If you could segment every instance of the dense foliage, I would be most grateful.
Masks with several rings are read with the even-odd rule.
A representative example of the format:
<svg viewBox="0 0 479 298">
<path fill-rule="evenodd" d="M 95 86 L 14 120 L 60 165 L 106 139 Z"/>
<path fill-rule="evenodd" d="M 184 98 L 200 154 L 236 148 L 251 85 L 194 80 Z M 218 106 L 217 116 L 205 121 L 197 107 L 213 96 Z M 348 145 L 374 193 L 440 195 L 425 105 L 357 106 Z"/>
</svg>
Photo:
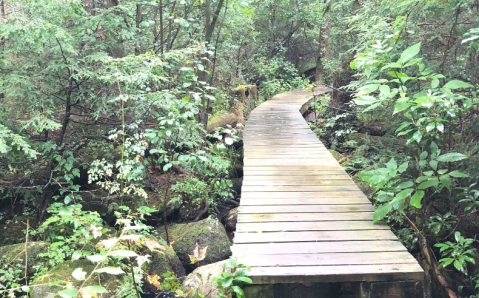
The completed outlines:
<svg viewBox="0 0 479 298">
<path fill-rule="evenodd" d="M 479 272 L 476 262 L 479 198 L 477 180 L 479 176 L 479 113 L 477 87 L 479 83 L 479 2 L 472 0 L 333 1 L 287 0 L 243 1 L 229 0 L 0 0 L 0 229 L 7 234 L 19 223 L 21 232 L 12 243 L 47 240 L 51 248 L 28 275 L 17 262 L 0 269 L 0 296 L 22 296 L 31 290 L 30 283 L 53 268 L 68 261 L 88 259 L 96 265 L 91 271 L 75 270 L 73 278 L 82 283 L 77 287 L 64 280 L 59 282 L 61 297 L 90 297 L 110 290 L 122 297 L 139 297 L 148 283 L 159 291 L 187 295 L 173 272 L 162 276 L 148 275 L 144 266 L 149 260 L 146 252 L 161 251 L 168 247 L 168 221 L 197 221 L 208 216 L 219 217 L 224 204 L 235 204 L 232 178 L 241 178 L 241 125 L 208 130 L 209 118 L 229 113 L 238 106 L 238 85 L 257 85 L 261 101 L 286 90 L 324 84 L 334 87 L 333 97 L 323 98 L 316 108 L 320 118 L 310 126 L 327 145 L 343 155 L 343 167 L 368 185 L 356 180 L 377 207 L 374 220 L 385 220 L 422 264 L 434 286 L 426 292 L 445 293 L 451 297 L 479 297 Z M 241 285 L 250 281 L 231 259 L 216 281 L 223 297 L 242 296 Z M 99 273 L 121 276 L 123 284 L 114 289 L 88 283 Z M 208 251 L 197 248 L 191 258 L 196 265 Z M 164 241 L 152 228 L 161 224 L 166 233 Z M 194 291 L 202 281 L 187 280 L 188 289 Z"/>
</svg>

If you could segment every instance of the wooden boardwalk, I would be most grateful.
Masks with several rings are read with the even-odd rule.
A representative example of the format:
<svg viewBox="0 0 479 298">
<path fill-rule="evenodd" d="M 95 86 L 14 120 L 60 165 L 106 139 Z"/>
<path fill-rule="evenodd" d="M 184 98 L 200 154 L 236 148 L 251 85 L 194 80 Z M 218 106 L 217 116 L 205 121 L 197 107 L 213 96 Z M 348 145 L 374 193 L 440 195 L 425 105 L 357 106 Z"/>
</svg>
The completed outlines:
<svg viewBox="0 0 479 298">
<path fill-rule="evenodd" d="M 324 282 L 389 281 L 396 280 L 422 280 L 425 274 L 417 262 L 384 223 L 372 224 L 374 207 L 310 129 L 299 111 L 305 109 L 308 99 L 304 91 L 294 91 L 278 95 L 256 108 L 251 114 L 244 130 L 244 178 L 236 232 L 232 249 L 239 262 L 251 266 L 251 277 L 254 284 Z"/>
</svg>

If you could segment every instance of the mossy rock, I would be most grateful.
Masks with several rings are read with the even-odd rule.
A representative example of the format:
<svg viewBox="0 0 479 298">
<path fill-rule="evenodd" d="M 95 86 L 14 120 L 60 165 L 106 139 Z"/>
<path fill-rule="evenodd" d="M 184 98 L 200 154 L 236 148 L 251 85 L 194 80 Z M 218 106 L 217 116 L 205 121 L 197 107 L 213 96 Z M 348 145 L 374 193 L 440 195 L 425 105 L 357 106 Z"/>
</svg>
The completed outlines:
<svg viewBox="0 0 479 298">
<path fill-rule="evenodd" d="M 337 161 L 338 161 L 343 158 L 344 158 L 344 155 L 334 150 L 330 149 L 328 149 L 328 150 Z"/>
<path fill-rule="evenodd" d="M 79 281 L 73 278 L 72 274 L 75 269 L 80 268 L 89 275 L 94 269 L 96 265 L 87 260 L 78 260 L 74 261 L 68 261 L 61 263 L 45 274 L 37 278 L 31 285 L 31 289 L 30 298 L 50 298 L 55 297 L 56 293 L 64 289 L 66 284 L 71 284 L 76 287 L 81 287 L 84 281 Z M 116 296 L 115 293 L 120 285 L 121 285 L 124 278 L 120 275 L 101 274 L 99 279 L 97 275 L 85 282 L 83 287 L 101 285 L 109 292 L 104 294 L 99 294 L 98 297 L 105 298 L 112 298 Z M 63 281 L 61 284 L 52 286 L 51 284 L 58 281 Z"/>
<path fill-rule="evenodd" d="M 213 279 L 220 276 L 227 261 L 228 260 L 223 260 L 215 263 L 199 267 L 192 272 L 185 280 L 182 286 L 182 291 L 187 294 L 187 298 L 194 298 L 198 297 L 197 293 L 198 294 L 204 295 L 205 298 L 214 298 L 218 297 L 221 293 L 219 288 L 217 284 L 212 282 Z M 199 277 L 201 281 L 201 285 L 198 287 L 197 292 L 189 287 L 188 286 L 188 280 L 194 276 Z"/>
<path fill-rule="evenodd" d="M 0 246 L 13 245 L 11 244 L 25 243 L 25 235 L 24 231 L 26 228 L 26 220 L 22 220 L 14 221 L 13 220 L 3 224 L 0 224 Z M 30 224 L 35 221 L 30 217 Z M 34 226 L 32 223 L 30 226 Z"/>
<path fill-rule="evenodd" d="M 205 259 L 199 263 L 203 265 L 214 263 L 228 258 L 232 254 L 230 249 L 231 243 L 227 235 L 224 227 L 218 220 L 212 219 L 205 219 L 200 221 L 184 224 L 173 224 L 168 227 L 169 239 L 180 260 L 187 270 L 192 270 L 196 267 L 192 265 L 189 256 L 192 255 L 197 242 L 202 248 L 208 247 Z M 159 227 L 158 231 L 165 240 L 166 238 L 164 227 Z"/>
<path fill-rule="evenodd" d="M 353 176 L 352 178 L 355 183 L 358 187 L 369 199 L 374 190 L 369 184 L 356 176 Z"/>
<path fill-rule="evenodd" d="M 229 125 L 233 126 L 237 124 L 237 115 L 233 113 L 227 113 L 223 114 L 220 114 L 212 115 L 208 118 L 207 129 L 206 129 L 208 133 L 209 133 L 213 132 L 216 128 L 223 127 L 227 127 L 225 126 Z"/>
<path fill-rule="evenodd" d="M 165 273 L 169 272 L 173 272 L 179 277 L 185 276 L 186 274 L 185 270 L 183 265 L 179 259 L 173 248 L 167 245 L 166 241 L 162 240 L 157 240 L 160 244 L 164 246 L 164 250 L 156 251 L 150 253 L 151 255 L 150 262 L 146 263 L 146 270 L 149 275 L 156 275 L 160 276 Z"/>
<path fill-rule="evenodd" d="M 15 266 L 17 265 L 21 268 L 23 272 L 25 268 L 25 263 L 27 266 L 27 275 L 31 277 L 35 272 L 34 266 L 42 262 L 40 255 L 45 253 L 49 251 L 50 244 L 46 242 L 30 242 L 26 244 L 22 243 L 0 247 L 0 268 L 4 268 L 7 266 Z"/>
</svg>

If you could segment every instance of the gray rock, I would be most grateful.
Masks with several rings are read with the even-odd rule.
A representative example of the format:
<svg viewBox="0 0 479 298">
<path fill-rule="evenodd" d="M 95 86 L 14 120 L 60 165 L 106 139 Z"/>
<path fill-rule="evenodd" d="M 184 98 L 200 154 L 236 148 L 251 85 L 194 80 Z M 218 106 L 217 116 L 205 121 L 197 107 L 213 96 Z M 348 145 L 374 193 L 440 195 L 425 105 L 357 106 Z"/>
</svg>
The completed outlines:
<svg viewBox="0 0 479 298">
<path fill-rule="evenodd" d="M 185 280 L 183 284 L 182 289 L 185 293 L 187 293 L 189 298 L 196 297 L 196 291 L 188 285 L 194 278 L 199 278 L 201 281 L 201 283 L 197 290 L 197 293 L 205 296 L 205 298 L 216 298 L 220 294 L 218 286 L 214 283 L 211 283 L 213 279 L 221 275 L 222 272 L 227 260 L 222 261 L 200 267 L 194 270 Z"/>
</svg>

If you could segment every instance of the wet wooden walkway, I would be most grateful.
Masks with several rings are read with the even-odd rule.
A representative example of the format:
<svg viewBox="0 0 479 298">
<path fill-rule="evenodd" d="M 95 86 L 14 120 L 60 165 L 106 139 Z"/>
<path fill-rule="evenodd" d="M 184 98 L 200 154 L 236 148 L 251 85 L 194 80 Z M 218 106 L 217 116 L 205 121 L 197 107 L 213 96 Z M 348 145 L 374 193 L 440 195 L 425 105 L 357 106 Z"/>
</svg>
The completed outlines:
<svg viewBox="0 0 479 298">
<path fill-rule="evenodd" d="M 239 262 L 251 266 L 251 277 L 254 284 L 324 282 L 386 281 L 397 280 L 423 280 L 423 270 L 385 223 L 372 224 L 374 208 L 348 175 L 312 132 L 299 111 L 307 108 L 308 97 L 304 91 L 294 91 L 278 95 L 256 108 L 251 114 L 244 130 L 244 178 L 236 232 L 232 249 Z"/>
</svg>

